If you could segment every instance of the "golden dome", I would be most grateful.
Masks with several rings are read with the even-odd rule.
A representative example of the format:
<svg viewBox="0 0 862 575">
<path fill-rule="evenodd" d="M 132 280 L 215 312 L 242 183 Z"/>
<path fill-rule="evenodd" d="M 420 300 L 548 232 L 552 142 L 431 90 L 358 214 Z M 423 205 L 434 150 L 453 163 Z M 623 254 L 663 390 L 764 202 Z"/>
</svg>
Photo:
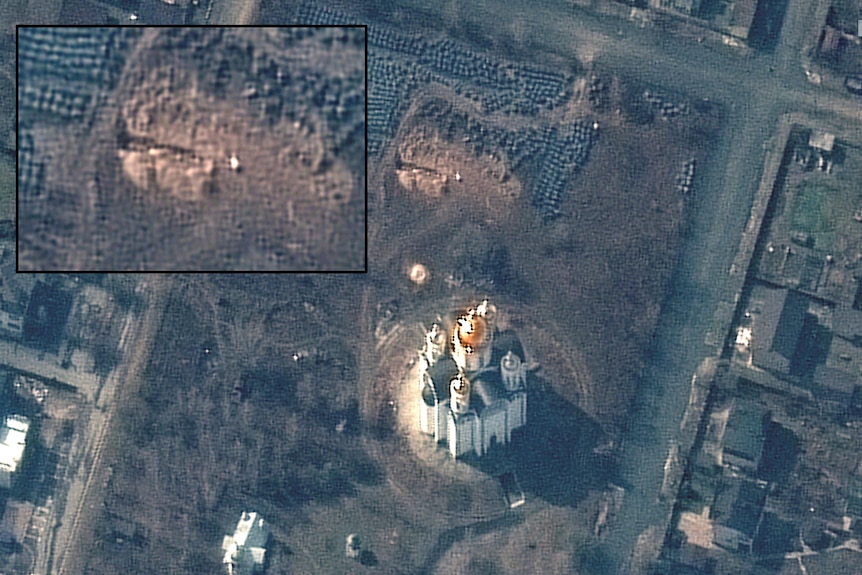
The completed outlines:
<svg viewBox="0 0 862 575">
<path fill-rule="evenodd" d="M 486 321 L 472 312 L 471 312 L 466 315 L 459 317 L 456 323 L 454 336 L 459 343 L 469 352 L 481 346 L 486 341 Z"/>
</svg>

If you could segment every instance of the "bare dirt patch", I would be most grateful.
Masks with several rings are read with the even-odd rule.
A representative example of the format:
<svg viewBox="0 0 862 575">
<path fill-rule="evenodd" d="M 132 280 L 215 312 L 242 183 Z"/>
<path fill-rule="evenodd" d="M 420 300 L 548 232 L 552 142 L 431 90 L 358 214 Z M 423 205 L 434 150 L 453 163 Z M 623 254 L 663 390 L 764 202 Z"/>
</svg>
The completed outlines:
<svg viewBox="0 0 862 575">
<path fill-rule="evenodd" d="M 553 335 L 548 341 L 564 342 L 561 353 L 577 360 L 571 370 L 586 375 L 568 385 L 561 381 L 559 393 L 598 420 L 607 431 L 616 431 L 627 411 L 675 262 L 684 216 L 684 197 L 675 184 L 682 165 L 691 158 L 704 162 L 708 132 L 716 127 L 713 117 L 697 113 L 667 120 L 652 117 L 632 119 L 622 110 L 643 93 L 610 79 L 598 112 L 589 104 L 587 86 L 558 117 L 563 123 L 585 118 L 598 122 L 600 134 L 585 168 L 569 183 L 559 219 L 543 223 L 527 194 L 516 192 L 523 181 L 537 178 L 528 162 L 514 171 L 504 153 L 476 153 L 482 146 L 441 128 L 448 125 L 441 114 L 467 110 L 471 107 L 441 92 L 433 105 L 414 106 L 404 121 L 381 172 L 382 204 L 372 237 L 391 239 L 376 242 L 374 258 L 382 266 L 405 268 L 411 261 L 425 264 L 430 278 L 423 286 L 423 296 L 465 287 L 487 293 L 499 293 L 529 305 L 534 323 Z M 470 163 L 478 168 L 460 182 L 453 182 L 451 175 Z M 503 126 L 500 118 L 482 120 L 490 129 Z M 405 169 L 419 166 L 420 176 L 404 176 Z M 468 192 L 459 193 L 461 183 Z M 546 345 L 544 353 L 555 353 Z"/>
<path fill-rule="evenodd" d="M 365 208 L 364 159 L 365 42 L 362 28 L 327 29 L 196 29 L 148 30 L 131 49 L 118 83 L 96 115 L 92 133 L 75 135 L 85 141 L 67 142 L 67 149 L 82 150 L 86 175 L 74 178 L 85 195 L 67 218 L 72 229 L 64 232 L 66 269 L 95 270 L 196 271 L 247 270 L 312 270 L 361 271 L 364 267 Z M 30 229 L 25 216 L 21 231 L 38 245 L 47 230 Z M 39 269 L 38 261 L 25 265 L 30 269 Z"/>
<path fill-rule="evenodd" d="M 462 144 L 447 141 L 437 131 L 425 126 L 418 126 L 408 131 L 399 148 L 396 162 L 399 167 L 397 171 L 399 183 L 405 190 L 437 200 L 445 198 L 449 201 L 437 203 L 442 207 L 448 207 L 455 203 L 462 209 L 473 211 L 481 210 L 486 212 L 487 217 L 500 217 L 511 209 L 511 205 L 521 194 L 521 185 L 512 175 L 504 162 L 490 155 L 476 157 Z"/>
</svg>

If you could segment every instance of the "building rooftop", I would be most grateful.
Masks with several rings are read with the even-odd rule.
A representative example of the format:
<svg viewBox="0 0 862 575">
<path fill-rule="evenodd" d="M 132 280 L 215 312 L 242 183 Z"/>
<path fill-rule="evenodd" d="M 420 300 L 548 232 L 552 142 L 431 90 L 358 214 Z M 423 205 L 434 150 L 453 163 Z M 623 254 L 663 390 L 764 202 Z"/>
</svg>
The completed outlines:
<svg viewBox="0 0 862 575">
<path fill-rule="evenodd" d="M 757 284 L 752 291 L 750 308 L 757 313 L 752 337 L 752 361 L 762 367 L 785 371 L 789 371 L 790 361 L 794 354 L 808 313 L 809 301 L 807 297 L 797 291 Z"/>
<path fill-rule="evenodd" d="M 482 373 L 480 377 L 473 381 L 473 395 L 471 399 L 471 406 L 479 413 L 485 408 L 491 405 L 500 399 L 506 396 L 501 377 L 498 371 Z"/>
<path fill-rule="evenodd" d="M 813 130 L 809 139 L 809 146 L 828 152 L 833 150 L 835 139 L 835 135 L 821 130 Z"/>
<path fill-rule="evenodd" d="M 747 38 L 751 29 L 759 0 L 736 0 L 733 4 L 732 12 L 729 27 L 732 34 L 742 38 Z"/>
<path fill-rule="evenodd" d="M 448 354 L 437 360 L 435 364 L 428 369 L 428 373 L 434 386 L 434 392 L 438 401 L 442 402 L 449 398 L 449 383 L 452 377 L 458 372 L 458 368 L 451 356 Z"/>
<path fill-rule="evenodd" d="M 243 512 L 233 535 L 225 536 L 221 547 L 225 552 L 223 563 L 228 565 L 230 575 L 242 575 L 256 573 L 262 568 L 265 558 L 265 547 L 269 534 L 268 527 L 262 517 L 257 512 Z"/>
<path fill-rule="evenodd" d="M 751 539 L 755 537 L 766 499 L 766 486 L 753 481 L 737 477 L 731 477 L 726 480 L 716 497 L 712 512 L 715 523 L 735 530 Z"/>
<path fill-rule="evenodd" d="M 0 471 L 9 473 L 13 473 L 17 470 L 22 458 L 26 443 L 26 436 L 29 429 L 29 421 L 26 417 L 14 415 L 6 416 L 4 425 L 0 430 Z"/>
<path fill-rule="evenodd" d="M 855 309 L 850 306 L 840 306 L 833 311 L 832 325 L 833 333 L 837 336 L 852 341 L 862 338 L 862 311 Z"/>
<path fill-rule="evenodd" d="M 26 313 L 24 325 L 24 339 L 27 344 L 50 353 L 56 353 L 60 347 L 65 331 L 73 301 L 73 294 L 57 285 L 38 282 L 33 289 Z"/>
<path fill-rule="evenodd" d="M 517 336 L 512 331 L 502 331 L 495 334 L 491 362 L 488 370 L 482 372 L 474 379 L 469 380 L 471 384 L 470 407 L 478 414 L 486 407 L 503 397 L 507 396 L 499 369 L 500 363 L 503 357 L 508 351 L 512 351 L 521 361 L 525 361 L 523 348 Z M 433 383 L 433 391 L 438 401 L 444 402 L 450 395 L 449 384 L 451 380 L 458 372 L 458 367 L 449 352 L 438 360 L 428 369 L 428 373 Z M 431 390 L 423 389 L 423 398 L 428 405 L 432 405 L 434 400 L 430 394 Z"/>
<path fill-rule="evenodd" d="M 839 400 L 845 400 L 851 397 L 856 387 L 862 384 L 858 376 L 845 370 L 825 365 L 818 365 L 814 372 L 814 382 L 819 388 L 820 394 L 832 399 Z"/>
<path fill-rule="evenodd" d="M 839 48 L 840 48 L 842 36 L 841 31 L 831 26 L 827 25 L 824 29 L 822 41 L 820 47 L 820 53 L 825 55 L 830 56 L 838 52 Z"/>
<path fill-rule="evenodd" d="M 255 512 L 250 513 L 244 512 L 237 526 L 234 536 L 234 540 L 238 546 L 262 547 L 265 543 L 266 537 L 265 531 L 263 527 L 264 523 L 263 519 Z"/>
<path fill-rule="evenodd" d="M 756 466 L 760 460 L 764 446 L 767 426 L 770 420 L 770 411 L 762 405 L 744 402 L 736 401 L 730 413 L 722 443 L 723 452 L 748 460 Z"/>
<path fill-rule="evenodd" d="M 828 352 L 821 363 L 827 367 L 834 368 L 858 376 L 862 373 L 862 348 L 855 344 L 855 343 L 839 337 L 832 337 L 828 344 Z"/>
</svg>

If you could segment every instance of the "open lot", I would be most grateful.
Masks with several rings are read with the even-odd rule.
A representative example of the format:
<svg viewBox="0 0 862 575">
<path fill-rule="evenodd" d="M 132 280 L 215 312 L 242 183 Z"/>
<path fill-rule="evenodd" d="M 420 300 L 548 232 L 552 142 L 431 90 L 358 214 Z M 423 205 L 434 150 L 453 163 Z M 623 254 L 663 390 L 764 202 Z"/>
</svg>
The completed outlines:
<svg viewBox="0 0 862 575">
<path fill-rule="evenodd" d="M 383 171 L 384 202 L 372 237 L 401 239 L 397 247 L 390 241 L 377 241 L 373 251 L 378 268 L 406 270 L 415 261 L 427 266 L 431 277 L 421 290 L 424 298 L 443 293 L 456 283 L 474 290 L 499 292 L 533 309 L 539 322 L 575 350 L 584 363 L 577 369 L 589 376 L 559 393 L 600 421 L 607 431 L 617 430 L 631 399 L 635 378 L 649 344 L 680 241 L 686 197 L 676 188 L 675 180 L 683 163 L 692 158 L 707 160 L 706 134 L 717 125 L 713 112 L 673 120 L 649 119 L 629 122 L 616 110 L 634 106 L 640 91 L 620 88 L 616 79 L 604 79 L 614 86 L 603 113 L 590 108 L 585 95 L 555 117 L 567 120 L 585 117 L 598 122 L 600 135 L 584 168 L 567 185 L 560 204 L 562 215 L 551 223 L 542 223 L 529 195 L 531 168 L 517 168 L 504 154 L 489 148 L 482 154 L 475 152 L 475 136 L 452 130 L 443 115 L 435 117 L 432 110 L 462 110 L 454 97 L 442 104 L 439 92 L 426 104 L 408 112 Z M 496 120 L 487 120 L 487 132 L 507 126 Z M 407 281 L 393 285 L 392 291 L 409 290 Z"/>
<path fill-rule="evenodd" d="M 22 48 L 22 89 L 28 90 L 22 117 L 33 136 L 33 173 L 44 167 L 44 177 L 21 199 L 21 265 L 25 270 L 128 271 L 314 270 L 359 271 L 364 270 L 365 204 L 364 171 L 365 30 L 356 27 L 320 29 L 237 29 L 128 32 L 109 33 L 105 39 L 75 36 L 74 41 L 92 47 L 93 70 L 83 71 L 60 40 L 32 33 L 31 46 Z M 40 50 L 53 41 L 60 42 L 59 57 L 68 59 L 70 83 Z M 105 61 L 100 42 L 115 42 L 111 53 L 118 62 Z"/>
<path fill-rule="evenodd" d="M 858 247 L 862 238 L 862 227 L 859 220 L 862 216 L 862 196 L 859 192 L 858 183 L 862 177 L 862 154 L 856 144 L 848 139 L 837 138 L 833 151 L 822 154 L 807 145 L 811 127 L 799 125 L 792 132 L 785 161 L 785 166 L 778 184 L 770 226 L 765 235 L 766 247 L 758 264 L 761 277 L 779 284 L 796 285 L 825 297 L 833 303 L 853 296 L 853 272 L 860 259 Z M 838 264 L 821 271 L 818 263 L 830 258 Z M 828 159 L 828 169 L 820 169 L 820 154 Z"/>
<path fill-rule="evenodd" d="M 791 217 L 791 230 L 811 235 L 816 246 L 828 251 L 832 249 L 835 240 L 834 235 L 836 220 L 840 213 L 835 204 L 834 197 L 838 190 L 828 183 L 807 181 L 801 184 L 795 194 Z"/>
<path fill-rule="evenodd" d="M 451 563 L 481 565 L 498 531 L 510 538 L 501 568 L 513 574 L 529 562 L 545 572 L 589 560 L 589 528 L 576 528 L 596 516 L 598 500 L 592 491 L 601 489 L 591 448 L 600 437 L 597 425 L 552 391 L 532 402 L 533 429 L 516 447 L 524 456 L 518 465 L 528 500 L 521 513 L 507 514 L 499 484 L 491 477 L 477 483 L 453 481 L 410 456 L 403 437 L 371 417 L 360 404 L 370 402 L 374 411 L 392 410 L 389 397 L 359 373 L 402 375 L 417 343 L 407 336 L 380 356 L 369 352 L 376 340 L 364 327 L 372 324 L 358 311 L 377 307 L 360 286 L 333 278 L 295 279 L 277 283 L 248 278 L 192 278 L 173 294 L 140 393 L 124 402 L 117 415 L 118 434 L 107 439 L 105 505 L 93 520 L 95 544 L 86 558 L 87 572 L 213 572 L 220 568 L 219 543 L 242 509 L 258 509 L 273 527 L 269 558 L 271 571 L 299 573 L 385 572 L 446 573 Z M 351 532 L 361 533 L 369 552 L 361 564 L 344 558 L 344 538 Z M 551 336 L 533 333 L 550 373 L 566 373 L 544 349 L 556 347 Z M 481 553 L 469 560 L 462 555 L 462 543 L 475 540 Z M 549 541 L 542 533 L 563 523 L 571 526 Z M 543 448 L 530 450 L 533 441 Z"/>
</svg>

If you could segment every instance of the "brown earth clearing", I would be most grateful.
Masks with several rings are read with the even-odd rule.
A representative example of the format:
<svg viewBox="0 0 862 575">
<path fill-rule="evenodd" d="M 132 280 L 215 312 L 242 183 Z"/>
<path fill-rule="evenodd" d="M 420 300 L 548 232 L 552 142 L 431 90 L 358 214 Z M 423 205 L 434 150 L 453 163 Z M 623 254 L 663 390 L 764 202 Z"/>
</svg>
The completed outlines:
<svg viewBox="0 0 862 575">
<path fill-rule="evenodd" d="M 629 121 L 632 97 L 614 85 L 601 113 L 577 101 L 560 118 L 585 118 L 599 122 L 600 136 L 583 171 L 575 177 L 562 204 L 563 215 L 551 223 L 542 223 L 518 174 L 511 171 L 503 154 L 474 157 L 462 141 L 444 141 L 432 118 L 406 118 L 375 188 L 383 189 L 374 206 L 381 214 L 372 229 L 374 270 L 405 270 L 417 262 L 427 267 L 428 279 L 419 289 L 403 275 L 385 289 L 406 299 L 401 306 L 412 306 L 411 301 L 436 297 L 464 288 L 475 293 L 509 297 L 530 309 L 531 320 L 584 357 L 583 372 L 590 374 L 591 390 L 561 384 L 558 393 L 596 418 L 606 431 L 614 433 L 625 416 L 676 258 L 684 216 L 685 196 L 676 189 L 675 179 L 683 163 L 691 158 L 704 162 L 709 130 L 715 128 L 715 119 L 699 113 L 673 121 L 654 120 L 644 123 Z M 402 175 L 418 166 L 423 178 Z"/>
<path fill-rule="evenodd" d="M 225 29 L 213 30 L 147 30 L 131 48 L 119 81 L 96 113 L 92 130 L 74 131 L 56 127 L 53 132 L 73 154 L 59 154 L 46 170 L 46 199 L 22 203 L 22 269 L 46 270 L 46 259 L 60 259 L 54 269 L 151 271 L 308 270 L 360 271 L 364 269 L 365 208 L 364 157 L 365 40 L 362 28 L 300 29 Z M 78 191 L 74 200 L 56 208 L 51 200 L 72 184 Z M 39 224 L 48 218 L 67 224 L 54 230 Z"/>
<path fill-rule="evenodd" d="M 326 277 L 263 279 L 250 276 L 200 276 L 183 280 L 183 289 L 175 293 L 151 363 L 148 388 L 121 412 L 123 453 L 115 460 L 99 540 L 90 559 L 90 573 L 138 572 L 215 572 L 220 560 L 218 544 L 244 508 L 260 511 L 272 524 L 270 570 L 300 573 L 462 573 L 591 572 L 604 527 L 592 527 L 598 516 L 607 522 L 607 484 L 614 476 L 608 452 L 623 425 L 676 258 L 684 217 L 684 198 L 674 184 L 681 165 L 693 156 L 703 162 L 706 152 L 699 130 L 711 120 L 696 114 L 672 121 L 637 121 L 613 81 L 609 97 L 600 110 L 580 101 L 545 123 L 583 118 L 600 123 L 601 136 L 582 172 L 571 181 L 556 221 L 542 222 L 527 192 L 530 176 L 511 169 L 504 154 L 475 155 L 461 136 L 448 140 L 433 116 L 407 116 L 379 170 L 381 192 L 375 195 L 371 275 L 362 278 Z M 516 455 L 501 464 L 517 471 L 528 501 L 516 511 L 508 511 L 494 473 L 468 480 L 434 469 L 412 451 L 399 415 L 408 409 L 401 400 L 426 324 L 486 295 L 494 300 L 523 339 L 529 356 L 540 365 L 530 380 L 529 427 L 512 440 Z M 368 544 L 362 563 L 345 559 L 344 537 L 358 532 Z M 427 267 L 422 282 L 409 279 L 416 262 Z"/>
</svg>

